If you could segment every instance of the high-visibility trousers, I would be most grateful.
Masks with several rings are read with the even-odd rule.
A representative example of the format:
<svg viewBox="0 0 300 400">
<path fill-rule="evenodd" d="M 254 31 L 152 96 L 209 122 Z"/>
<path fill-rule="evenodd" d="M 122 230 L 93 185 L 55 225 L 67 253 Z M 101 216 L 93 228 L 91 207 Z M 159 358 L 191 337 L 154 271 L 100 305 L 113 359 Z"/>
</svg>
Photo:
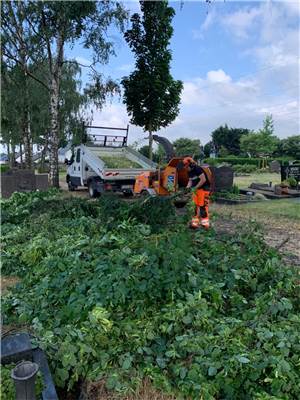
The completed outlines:
<svg viewBox="0 0 300 400">
<path fill-rule="evenodd" d="M 208 229 L 210 224 L 209 221 L 209 205 L 210 191 L 209 191 L 202 189 L 197 189 L 197 191 L 193 194 L 192 198 L 195 205 L 196 206 L 195 215 L 192 220 L 192 226 L 193 224 L 195 228 L 198 220 L 198 224 L 207 229 Z"/>
</svg>

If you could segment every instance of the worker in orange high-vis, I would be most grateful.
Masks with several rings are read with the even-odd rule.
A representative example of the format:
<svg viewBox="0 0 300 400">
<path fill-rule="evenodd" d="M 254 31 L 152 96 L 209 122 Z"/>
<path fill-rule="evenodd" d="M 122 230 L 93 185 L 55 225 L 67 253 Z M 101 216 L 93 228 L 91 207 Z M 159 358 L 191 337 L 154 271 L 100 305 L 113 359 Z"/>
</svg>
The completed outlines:
<svg viewBox="0 0 300 400">
<path fill-rule="evenodd" d="M 209 227 L 209 199 L 211 191 L 211 187 L 212 175 L 211 171 L 208 166 L 200 166 L 190 157 L 185 157 L 183 161 L 184 166 L 187 168 L 188 172 L 189 180 L 187 186 L 187 188 L 191 189 L 193 193 L 192 198 L 195 205 L 195 214 L 192 219 L 190 226 L 195 229 L 199 228 L 201 226 L 206 229 L 210 228 Z"/>
</svg>

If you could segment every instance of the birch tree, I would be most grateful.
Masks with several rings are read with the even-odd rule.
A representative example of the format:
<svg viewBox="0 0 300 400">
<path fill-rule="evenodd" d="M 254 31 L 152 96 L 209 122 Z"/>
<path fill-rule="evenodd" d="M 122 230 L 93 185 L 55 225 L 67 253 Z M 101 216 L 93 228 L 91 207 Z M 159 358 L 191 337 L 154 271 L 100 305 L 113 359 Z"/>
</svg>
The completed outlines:
<svg viewBox="0 0 300 400">
<path fill-rule="evenodd" d="M 99 89 L 99 101 L 98 105 L 102 106 L 106 94 L 114 92 L 117 86 L 112 85 L 110 79 L 106 81 L 97 70 L 97 66 L 108 62 L 110 55 L 114 55 L 113 43 L 107 39 L 107 30 L 113 24 L 122 31 L 127 17 L 127 13 L 120 4 L 109 1 L 12 1 L 2 1 L 2 15 L 3 39 L 2 46 L 3 56 L 13 64 L 19 64 L 23 69 L 25 75 L 34 79 L 42 85 L 49 91 L 50 105 L 49 109 L 50 119 L 50 128 L 48 141 L 50 160 L 50 168 L 49 177 L 51 186 L 59 187 L 58 162 L 59 130 L 59 117 L 60 107 L 59 103 L 63 65 L 67 63 L 79 64 L 75 59 L 65 59 L 65 47 L 72 48 L 79 39 L 84 47 L 92 50 L 92 62 L 88 66 L 91 71 L 91 78 Z M 41 80 L 27 67 L 31 61 L 36 63 L 37 59 L 47 63 L 48 71 L 46 79 Z"/>
</svg>

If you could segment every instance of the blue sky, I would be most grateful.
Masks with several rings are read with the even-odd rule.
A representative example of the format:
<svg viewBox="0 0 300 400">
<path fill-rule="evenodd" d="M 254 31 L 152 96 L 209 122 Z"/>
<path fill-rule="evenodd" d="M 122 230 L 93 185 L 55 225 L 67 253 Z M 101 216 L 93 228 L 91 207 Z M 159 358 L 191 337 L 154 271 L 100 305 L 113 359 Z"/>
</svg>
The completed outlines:
<svg viewBox="0 0 300 400">
<path fill-rule="evenodd" d="M 179 116 L 170 126 L 159 132 L 172 140 L 183 136 L 200 139 L 203 144 L 209 141 L 211 132 L 219 126 L 226 123 L 230 126 L 254 129 L 259 129 L 267 113 L 272 113 L 275 123 L 275 134 L 281 138 L 299 133 L 299 31 L 300 3 L 293 1 L 236 2 L 228 0 L 207 4 L 203 1 L 184 1 L 182 8 L 180 2 L 169 2 L 176 12 L 173 20 L 174 34 L 171 41 L 171 47 L 173 58 L 171 67 L 174 78 L 183 80 L 184 86 Z M 108 65 L 100 67 L 104 74 L 119 80 L 134 68 L 134 57 L 121 35 L 112 31 L 115 43 L 116 57 L 112 57 Z M 94 109 L 94 123 L 110 126 L 125 126 L 129 121 L 125 107 L 119 99 L 115 99 L 101 111 Z M 70 54 L 83 63 L 89 63 L 91 55 L 77 46 Z M 141 128 L 130 126 L 130 141 L 138 140 L 142 145 L 145 135 Z M 131 13 L 140 11 L 138 1 L 128 1 L 124 3 Z M 84 72 L 83 77 L 85 82 L 87 77 Z"/>
</svg>

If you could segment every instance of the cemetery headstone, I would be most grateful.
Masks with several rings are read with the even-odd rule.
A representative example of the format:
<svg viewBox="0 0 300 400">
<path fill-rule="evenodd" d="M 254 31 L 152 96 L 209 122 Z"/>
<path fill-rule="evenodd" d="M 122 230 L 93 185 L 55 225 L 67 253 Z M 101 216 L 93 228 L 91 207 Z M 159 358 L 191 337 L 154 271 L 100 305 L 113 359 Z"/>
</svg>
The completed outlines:
<svg viewBox="0 0 300 400">
<path fill-rule="evenodd" d="M 232 168 L 227 166 L 223 166 L 218 168 L 216 167 L 211 167 L 212 171 L 214 175 L 215 183 L 215 191 L 229 190 L 231 189 L 233 185 L 233 181 L 234 173 Z"/>
<path fill-rule="evenodd" d="M 300 181 L 300 162 L 299 164 L 294 163 L 293 165 L 292 163 L 289 165 L 285 165 L 281 166 L 281 181 L 283 181 L 287 179 L 292 177 L 293 178 L 299 183 Z"/>
<path fill-rule="evenodd" d="M 281 165 L 279 161 L 275 160 L 274 160 L 270 163 L 269 168 L 270 166 L 270 172 L 279 173 L 281 168 Z"/>
</svg>

